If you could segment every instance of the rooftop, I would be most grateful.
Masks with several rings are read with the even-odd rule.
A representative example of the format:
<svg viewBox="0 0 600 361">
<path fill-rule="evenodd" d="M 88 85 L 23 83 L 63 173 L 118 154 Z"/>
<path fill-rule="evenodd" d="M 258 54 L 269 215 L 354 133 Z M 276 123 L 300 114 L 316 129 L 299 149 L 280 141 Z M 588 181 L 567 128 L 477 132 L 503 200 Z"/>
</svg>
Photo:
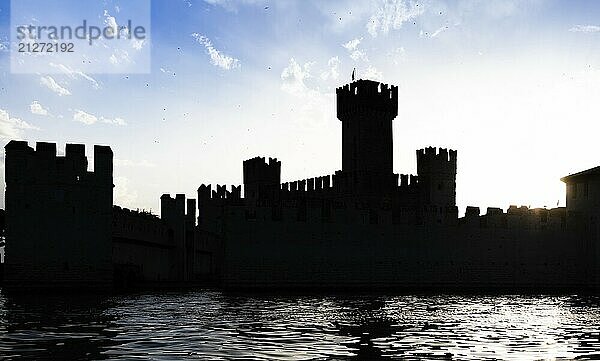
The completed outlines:
<svg viewBox="0 0 600 361">
<path fill-rule="evenodd" d="M 588 177 L 600 175 L 600 166 L 598 166 L 592 168 L 563 177 L 559 180 L 566 183 L 573 180 L 577 178 L 588 178 Z"/>
</svg>

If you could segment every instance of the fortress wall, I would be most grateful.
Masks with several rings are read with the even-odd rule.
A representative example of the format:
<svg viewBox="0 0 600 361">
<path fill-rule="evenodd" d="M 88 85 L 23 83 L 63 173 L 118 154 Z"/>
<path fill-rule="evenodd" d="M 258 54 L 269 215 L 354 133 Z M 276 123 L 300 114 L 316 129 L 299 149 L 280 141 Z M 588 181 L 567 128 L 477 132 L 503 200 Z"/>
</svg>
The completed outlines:
<svg viewBox="0 0 600 361">
<path fill-rule="evenodd" d="M 6 213 L 7 233 L 5 277 L 8 287 L 41 287 L 50 288 L 67 286 L 94 287 L 109 287 L 112 279 L 112 244 L 111 240 L 112 204 L 112 150 L 108 147 L 94 146 L 94 172 L 88 171 L 84 145 L 66 145 L 66 156 L 56 156 L 56 144 L 37 142 L 35 151 L 25 142 L 10 141 L 6 148 Z"/>
<path fill-rule="evenodd" d="M 573 286 L 588 282 L 590 270 L 582 267 L 585 246 L 574 234 L 567 235 L 565 228 L 564 209 L 533 209 L 511 207 L 505 214 L 501 209 L 491 208 L 482 216 L 477 208 L 471 207 L 455 226 L 441 226 L 429 223 L 419 226 L 412 222 L 397 222 L 393 210 L 374 210 L 355 204 L 345 204 L 316 197 L 312 199 L 285 199 L 278 202 L 250 207 L 214 202 L 205 211 L 209 216 L 202 228 L 223 236 L 224 252 L 224 282 L 232 287 L 253 285 L 271 287 L 302 285 L 309 286 L 315 276 L 320 285 L 328 287 L 337 285 L 350 287 L 374 284 L 384 286 L 434 286 L 438 284 L 447 287 L 554 287 Z M 398 220 L 404 220 L 415 212 L 415 208 L 405 207 Z M 306 268 L 315 270 L 316 274 L 304 272 Z M 423 212 L 431 208 L 435 211 L 438 207 L 424 207 Z"/>
<path fill-rule="evenodd" d="M 169 237 L 169 229 L 165 222 L 156 216 L 148 213 L 129 210 L 114 206 L 113 211 L 113 225 L 112 229 L 113 243 L 113 263 L 123 271 L 132 272 L 131 276 L 140 281 L 163 281 L 168 280 L 171 273 L 170 254 L 174 249 L 173 239 Z"/>
<path fill-rule="evenodd" d="M 225 242 L 224 285 L 230 287 L 294 287 L 298 286 L 337 287 L 432 287 L 436 286 L 455 287 L 555 287 L 578 286 L 584 283 L 586 276 L 581 274 L 580 253 L 575 251 L 572 242 L 557 238 L 551 233 L 541 233 L 537 235 L 512 234 L 505 231 L 457 232 L 444 227 L 439 229 L 384 227 L 375 233 L 367 224 L 338 227 L 334 224 L 312 223 L 303 225 L 280 223 L 267 226 L 257 223 L 244 223 L 232 227 Z"/>
<path fill-rule="evenodd" d="M 289 207 L 284 213 L 285 221 L 273 221 L 265 210 L 256 209 L 259 215 L 253 222 L 243 218 L 229 219 L 225 225 L 223 283 L 228 287 L 385 287 L 562 287 L 579 286 L 589 281 L 590 270 L 581 265 L 588 246 L 575 236 L 550 228 L 529 227 L 507 228 L 504 223 L 450 226 L 433 226 L 395 225 L 389 220 L 390 212 L 380 214 L 381 224 L 371 225 L 369 211 L 353 209 L 333 212 L 333 222 L 324 222 L 317 208 L 310 207 L 306 222 L 295 221 Z"/>
</svg>

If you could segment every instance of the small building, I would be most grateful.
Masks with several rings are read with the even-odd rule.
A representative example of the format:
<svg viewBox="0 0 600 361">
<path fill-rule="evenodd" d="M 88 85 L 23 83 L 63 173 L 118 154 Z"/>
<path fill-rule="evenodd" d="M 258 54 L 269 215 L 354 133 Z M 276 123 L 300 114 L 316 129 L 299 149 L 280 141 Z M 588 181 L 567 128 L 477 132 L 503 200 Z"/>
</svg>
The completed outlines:
<svg viewBox="0 0 600 361">
<path fill-rule="evenodd" d="M 560 179 L 566 184 L 566 202 L 567 218 L 570 223 L 597 224 L 600 214 L 600 166 L 566 176 Z"/>
</svg>

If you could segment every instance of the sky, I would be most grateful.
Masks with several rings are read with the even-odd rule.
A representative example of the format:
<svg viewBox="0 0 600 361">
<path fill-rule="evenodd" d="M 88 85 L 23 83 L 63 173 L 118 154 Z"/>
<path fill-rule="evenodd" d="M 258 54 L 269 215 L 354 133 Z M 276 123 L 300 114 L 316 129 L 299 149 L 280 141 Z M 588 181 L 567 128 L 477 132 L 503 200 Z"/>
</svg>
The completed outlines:
<svg viewBox="0 0 600 361">
<path fill-rule="evenodd" d="M 151 38 L 120 55 L 121 60 L 141 49 L 150 51 L 151 61 L 147 73 L 91 72 L 57 63 L 52 73 L 11 74 L 10 61 L 10 0 L 0 0 L 0 147 L 12 139 L 57 142 L 60 154 L 66 143 L 85 143 L 91 169 L 93 144 L 111 145 L 115 158 L 115 205 L 158 212 L 161 193 L 184 193 L 193 199 L 200 184 L 242 184 L 242 161 L 257 156 L 277 157 L 282 163 L 282 182 L 330 174 L 341 168 L 341 125 L 335 114 L 335 88 L 349 82 L 354 67 L 358 77 L 399 86 L 399 110 L 393 126 L 395 173 L 416 173 L 416 150 L 430 145 L 458 150 L 457 201 L 461 215 L 466 206 L 507 208 L 510 204 L 537 207 L 565 206 L 564 184 L 558 178 L 600 164 L 600 155 L 597 151 L 600 109 L 600 2 L 539 0 L 441 1 L 370 0 L 366 1 L 156 0 L 151 3 Z M 97 17 L 107 23 L 126 23 L 126 1 L 95 1 Z M 72 8 L 74 18 L 84 9 Z"/>
</svg>

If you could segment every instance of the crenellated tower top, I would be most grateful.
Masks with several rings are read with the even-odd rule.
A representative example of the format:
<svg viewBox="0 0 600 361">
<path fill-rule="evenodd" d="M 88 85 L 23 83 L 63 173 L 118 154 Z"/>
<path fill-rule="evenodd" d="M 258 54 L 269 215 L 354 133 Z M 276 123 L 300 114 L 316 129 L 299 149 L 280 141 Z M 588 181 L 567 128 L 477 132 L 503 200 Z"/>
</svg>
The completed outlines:
<svg viewBox="0 0 600 361">
<path fill-rule="evenodd" d="M 360 79 L 336 89 L 337 99 L 337 117 L 342 121 L 344 117 L 358 113 L 364 112 L 368 113 L 373 112 L 381 112 L 386 113 L 392 117 L 392 119 L 396 117 L 398 113 L 398 87 L 393 85 L 384 84 L 376 81 Z"/>
<path fill-rule="evenodd" d="M 457 169 L 457 154 L 456 150 L 441 148 L 438 149 L 434 147 L 425 147 L 427 148 L 416 150 L 417 160 L 417 171 L 419 175 L 431 173 L 436 173 L 447 174 L 455 177 Z"/>
</svg>

